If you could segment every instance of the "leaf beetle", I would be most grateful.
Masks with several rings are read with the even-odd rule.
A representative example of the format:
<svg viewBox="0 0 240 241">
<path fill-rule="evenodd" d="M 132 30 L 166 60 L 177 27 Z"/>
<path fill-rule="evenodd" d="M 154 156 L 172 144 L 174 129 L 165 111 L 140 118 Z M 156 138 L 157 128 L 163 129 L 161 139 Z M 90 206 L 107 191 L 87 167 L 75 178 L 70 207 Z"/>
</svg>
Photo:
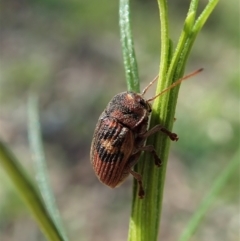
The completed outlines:
<svg viewBox="0 0 240 241">
<path fill-rule="evenodd" d="M 90 153 L 90 160 L 95 173 L 99 180 L 106 185 L 112 188 L 119 186 L 131 173 L 138 182 L 139 186 L 138 197 L 143 198 L 145 193 L 142 182 L 142 178 L 140 174 L 132 170 L 133 167 L 138 161 L 142 151 L 147 151 L 151 153 L 157 166 L 161 166 L 161 161 L 157 154 L 153 145 L 145 145 L 145 142 L 148 137 L 160 131 L 164 133 L 173 141 L 177 141 L 178 137 L 177 134 L 171 132 L 161 125 L 159 124 L 148 130 L 149 117 L 152 109 L 149 102 L 155 99 L 190 77 L 198 73 L 203 70 L 200 69 L 180 79 L 155 96 L 147 100 L 143 97 L 148 89 L 158 78 L 158 76 L 145 88 L 141 94 L 128 91 L 120 93 L 114 96 L 100 116 L 93 136 Z"/>
</svg>

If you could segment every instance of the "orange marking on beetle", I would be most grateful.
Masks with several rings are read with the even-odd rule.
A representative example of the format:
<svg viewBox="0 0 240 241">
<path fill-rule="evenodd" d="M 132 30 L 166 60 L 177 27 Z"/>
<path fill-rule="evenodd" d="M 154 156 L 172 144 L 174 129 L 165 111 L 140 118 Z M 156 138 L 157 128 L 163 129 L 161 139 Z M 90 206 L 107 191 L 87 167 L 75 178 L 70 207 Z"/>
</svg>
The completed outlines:
<svg viewBox="0 0 240 241">
<path fill-rule="evenodd" d="M 108 140 L 105 140 L 101 141 L 101 146 L 105 148 L 106 149 L 108 153 L 112 154 L 119 150 L 119 148 L 117 145 L 116 147 L 112 146 L 112 142 L 107 139 Z"/>
</svg>

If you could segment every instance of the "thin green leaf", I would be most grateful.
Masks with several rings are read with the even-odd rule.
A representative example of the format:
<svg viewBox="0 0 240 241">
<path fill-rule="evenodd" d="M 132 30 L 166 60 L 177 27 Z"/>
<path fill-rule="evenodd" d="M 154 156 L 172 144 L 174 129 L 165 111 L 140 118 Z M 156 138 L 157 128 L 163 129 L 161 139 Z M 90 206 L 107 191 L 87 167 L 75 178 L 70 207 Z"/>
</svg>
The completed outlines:
<svg viewBox="0 0 240 241">
<path fill-rule="evenodd" d="M 179 66 L 179 60 L 181 56 L 183 49 L 185 48 L 186 42 L 188 38 L 191 34 L 192 28 L 194 23 L 193 22 L 195 19 L 196 12 L 191 11 L 187 16 L 184 23 L 183 29 L 179 38 L 178 43 L 173 55 L 172 60 L 169 67 L 168 72 L 167 78 L 172 80 L 172 82 L 180 77 L 182 73 L 178 73 L 181 71 L 176 71 Z M 182 69 L 182 65 L 181 68 L 179 69 Z"/>
<path fill-rule="evenodd" d="M 166 85 L 168 85 L 168 83 L 165 83 L 166 78 L 166 74 L 168 69 L 169 59 L 169 29 L 168 10 L 167 1 L 163 0 L 158 0 L 159 11 L 160 21 L 161 42 L 160 44 L 161 48 L 160 55 L 159 77 L 159 79 L 162 81 L 159 83 L 163 83 Z M 163 86 L 159 86 L 158 88 L 157 86 L 157 93 L 160 92 L 159 88 L 164 88 Z"/>
<path fill-rule="evenodd" d="M 129 91 L 140 92 L 139 75 L 138 73 L 137 62 L 135 55 L 134 46 L 131 30 L 130 21 L 130 13 L 129 0 L 120 0 L 119 11 L 119 18 L 120 32 L 121 40 L 123 55 L 125 72 L 127 84 L 127 88 Z"/>
<path fill-rule="evenodd" d="M 190 3 L 190 5 L 189 10 L 187 15 L 192 14 L 190 13 L 195 13 L 195 15 L 196 17 L 197 7 L 198 9 L 199 0 L 192 0 Z M 195 20 L 195 19 L 194 17 L 194 22 Z"/>
<path fill-rule="evenodd" d="M 65 241 L 69 240 L 68 239 L 64 230 L 62 224 L 58 209 L 56 205 L 55 199 L 50 186 L 48 177 L 47 173 L 46 162 L 41 135 L 40 120 L 38 110 L 38 102 L 36 94 L 31 94 L 29 98 L 28 107 L 28 128 L 29 140 L 31 149 L 33 156 L 33 160 L 35 164 L 36 174 L 36 180 L 39 188 L 47 209 L 55 222 L 58 229 Z"/>
<path fill-rule="evenodd" d="M 34 183 L 27 175 L 20 164 L 20 163 L 17 159 L 10 151 L 4 143 L 0 141 L 0 161 L 6 173 L 12 182 L 14 186 L 32 213 L 42 231 L 45 235 L 48 240 L 53 241 L 64 241 L 62 236 L 48 212 L 39 193 L 33 183 Z"/>
<path fill-rule="evenodd" d="M 207 5 L 196 21 L 195 26 L 194 24 L 193 32 L 194 32 L 198 33 L 202 28 L 216 6 L 219 1 L 220 0 L 209 0 L 208 4 Z"/>
<path fill-rule="evenodd" d="M 205 23 L 216 6 L 219 0 L 210 0 L 203 11 L 195 22 L 193 27 L 192 28 L 191 33 L 186 40 L 184 47 L 181 54 L 180 58 L 178 62 L 178 69 L 184 69 L 189 55 L 196 38 L 198 34 L 201 30 Z M 179 88 L 175 89 L 178 90 L 178 89 Z"/>
<path fill-rule="evenodd" d="M 200 225 L 201 221 L 206 214 L 211 205 L 215 200 L 217 196 L 221 190 L 225 185 L 233 173 L 239 170 L 240 158 L 239 160 L 240 155 L 240 151 L 238 150 L 231 161 L 228 164 L 220 174 L 212 185 L 212 186 L 209 192 L 203 200 L 196 212 L 194 214 L 189 221 L 187 226 L 179 239 L 179 241 L 188 241 Z"/>
</svg>

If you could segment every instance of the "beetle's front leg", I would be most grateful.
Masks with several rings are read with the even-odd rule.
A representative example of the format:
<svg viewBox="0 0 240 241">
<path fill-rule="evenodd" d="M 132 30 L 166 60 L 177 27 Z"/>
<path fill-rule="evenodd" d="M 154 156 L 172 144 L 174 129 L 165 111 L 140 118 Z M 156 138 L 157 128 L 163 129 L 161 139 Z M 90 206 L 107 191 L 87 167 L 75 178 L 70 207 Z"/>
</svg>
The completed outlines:
<svg viewBox="0 0 240 241">
<path fill-rule="evenodd" d="M 164 127 L 161 125 L 159 124 L 155 126 L 151 129 L 142 134 L 141 137 L 146 138 L 147 138 L 151 135 L 155 134 L 155 133 L 160 131 L 166 134 L 167 134 L 168 137 L 173 141 L 177 141 L 178 139 L 178 137 L 176 133 L 173 133 L 168 130 Z"/>
</svg>

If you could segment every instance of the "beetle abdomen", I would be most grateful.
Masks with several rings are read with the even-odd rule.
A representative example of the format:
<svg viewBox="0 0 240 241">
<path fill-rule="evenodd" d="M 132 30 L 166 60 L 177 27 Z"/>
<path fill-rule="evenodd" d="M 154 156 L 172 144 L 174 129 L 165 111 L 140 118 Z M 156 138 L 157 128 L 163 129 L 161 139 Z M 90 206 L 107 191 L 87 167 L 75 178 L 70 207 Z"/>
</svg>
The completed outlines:
<svg viewBox="0 0 240 241">
<path fill-rule="evenodd" d="M 100 181 L 109 186 L 113 188 L 117 186 L 122 178 L 122 175 L 126 167 L 126 163 L 130 156 L 133 151 L 134 137 L 132 131 L 128 128 L 124 126 L 115 119 L 110 117 L 106 117 L 99 119 L 94 136 L 91 149 L 91 162 L 94 170 L 96 174 Z"/>
</svg>

